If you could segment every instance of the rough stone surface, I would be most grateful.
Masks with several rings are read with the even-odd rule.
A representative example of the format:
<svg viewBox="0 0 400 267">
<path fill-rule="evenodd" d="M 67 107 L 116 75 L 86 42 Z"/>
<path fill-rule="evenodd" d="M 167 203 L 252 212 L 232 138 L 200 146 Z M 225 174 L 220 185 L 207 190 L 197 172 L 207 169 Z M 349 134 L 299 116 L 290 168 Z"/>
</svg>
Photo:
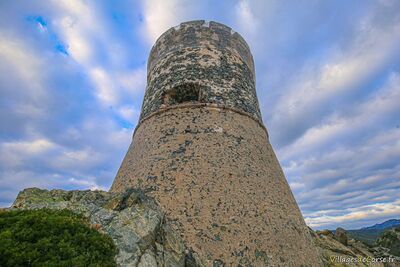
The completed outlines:
<svg viewBox="0 0 400 267">
<path fill-rule="evenodd" d="M 36 188 L 29 188 L 20 192 L 11 209 L 38 209 L 42 208 L 59 209 L 67 209 L 85 216 L 89 219 L 94 228 L 111 236 L 119 250 L 116 260 L 119 266 L 148 267 L 166 266 L 173 267 L 183 266 L 188 267 L 213 266 L 217 267 L 228 266 L 280 266 L 271 263 L 269 256 L 263 251 L 256 250 L 256 257 L 262 260 L 256 264 L 243 264 L 239 265 L 227 264 L 222 259 L 215 259 L 207 264 L 205 259 L 201 259 L 193 250 L 185 248 L 183 240 L 168 225 L 165 214 L 153 199 L 142 190 L 132 188 L 124 193 L 110 193 L 102 191 L 85 191 L 43 190 Z M 323 266 L 377 266 L 396 267 L 400 266 L 400 258 L 389 254 L 390 249 L 382 246 L 368 247 L 362 243 L 349 238 L 346 246 L 337 240 L 330 230 L 317 231 L 309 230 L 323 261 L 318 265 Z M 360 258 L 370 259 L 379 257 L 395 259 L 393 263 L 364 263 L 360 262 L 350 263 L 339 263 L 334 259 L 356 259 Z M 308 265 L 292 263 L 283 266 L 306 266 Z M 382 239 L 383 245 L 390 245 L 393 243 Z"/>
<path fill-rule="evenodd" d="M 319 231 L 314 232 L 314 231 L 310 229 L 310 233 L 322 256 L 323 260 L 323 266 L 332 267 L 362 266 L 387 267 L 396 267 L 400 266 L 400 258 L 389 254 L 387 249 L 380 247 L 368 247 L 361 242 L 348 238 L 346 245 L 336 239 L 331 231 L 327 230 Z M 387 259 L 391 258 L 394 262 L 381 263 L 383 262 L 372 262 L 372 258 L 380 258 L 382 257 Z M 346 263 L 340 262 L 340 260 L 350 260 Z M 357 262 L 358 259 L 366 261 L 364 262 Z M 353 259 L 353 263 L 349 261 Z"/>
<path fill-rule="evenodd" d="M 382 235 L 381 233 L 380 237 L 376 240 L 376 245 L 380 246 L 381 247 L 388 248 L 388 252 L 399 257 L 400 259 L 400 226 L 396 228 L 386 230 Z"/>
<path fill-rule="evenodd" d="M 165 211 L 173 229 L 180 233 L 186 245 L 210 266 L 318 266 L 320 262 L 317 250 L 313 243 L 308 230 L 268 139 L 268 134 L 262 123 L 254 83 L 254 68 L 252 56 L 246 42 L 228 27 L 214 22 L 195 21 L 185 23 L 164 33 L 155 44 L 150 55 L 148 65 L 148 82 L 142 109 L 141 120 L 135 131 L 132 143 L 113 183 L 111 192 L 122 192 L 131 187 L 138 187 L 149 192 Z"/>
<path fill-rule="evenodd" d="M 341 229 L 340 227 L 336 229 L 334 236 L 335 239 L 344 245 L 347 246 L 348 238 L 346 231 L 342 228 Z"/>
<path fill-rule="evenodd" d="M 181 108 L 160 113 L 152 117 L 137 130 L 132 144 L 127 154 L 112 188 L 112 191 L 124 191 L 127 185 L 145 189 L 152 196 L 156 198 L 171 220 L 172 226 L 197 253 L 211 262 L 219 258 L 226 263 L 259 264 L 266 259 L 256 256 L 257 251 L 265 253 L 272 263 L 291 261 L 292 256 L 302 251 L 307 253 L 298 256 L 296 260 L 311 261 L 306 255 L 313 255 L 313 245 L 302 217 L 276 158 L 268 142 L 266 133 L 258 123 L 249 117 L 224 109 Z M 171 124 L 171 116 L 175 120 Z"/>
<path fill-rule="evenodd" d="M 147 196 L 142 190 L 132 189 L 122 193 L 112 193 L 101 191 L 85 191 L 43 190 L 36 188 L 30 188 L 20 192 L 12 207 L 22 209 L 38 209 L 42 208 L 59 209 L 67 209 L 85 216 L 89 219 L 94 228 L 109 235 L 115 243 L 119 250 L 116 261 L 119 266 L 140 267 L 171 266 L 189 266 L 186 261 L 195 267 L 203 265 L 197 256 L 187 253 L 179 234 L 175 234 L 165 221 L 165 215 L 153 199 Z"/>
<path fill-rule="evenodd" d="M 161 36 L 153 47 L 148 60 L 148 68 L 147 87 L 142 108 L 141 118 L 147 117 L 151 113 L 160 109 L 167 104 L 165 100 L 168 98 L 170 92 L 177 88 L 197 87 L 199 91 L 198 102 L 219 104 L 245 111 L 261 120 L 261 116 L 255 88 L 255 76 L 253 59 L 249 49 L 243 38 L 225 25 L 214 22 L 207 22 L 200 20 L 180 24 L 179 27 L 172 28 Z"/>
</svg>

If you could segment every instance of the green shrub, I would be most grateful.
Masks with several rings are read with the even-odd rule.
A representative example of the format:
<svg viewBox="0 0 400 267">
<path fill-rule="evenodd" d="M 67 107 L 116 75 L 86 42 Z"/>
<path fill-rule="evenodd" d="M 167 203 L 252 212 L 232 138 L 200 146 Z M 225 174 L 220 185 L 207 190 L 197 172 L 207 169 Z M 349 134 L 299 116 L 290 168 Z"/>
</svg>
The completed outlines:
<svg viewBox="0 0 400 267">
<path fill-rule="evenodd" d="M 0 266 L 116 266 L 114 259 L 117 250 L 111 238 L 90 227 L 88 221 L 82 216 L 73 213 L 67 210 L 55 210 L 42 209 L 38 210 L 22 210 L 0 211 Z"/>
<path fill-rule="evenodd" d="M 380 246 L 385 247 L 389 249 L 389 253 L 396 256 L 400 256 L 400 227 L 398 227 L 398 228 L 386 230 L 377 240 L 376 244 Z"/>
</svg>

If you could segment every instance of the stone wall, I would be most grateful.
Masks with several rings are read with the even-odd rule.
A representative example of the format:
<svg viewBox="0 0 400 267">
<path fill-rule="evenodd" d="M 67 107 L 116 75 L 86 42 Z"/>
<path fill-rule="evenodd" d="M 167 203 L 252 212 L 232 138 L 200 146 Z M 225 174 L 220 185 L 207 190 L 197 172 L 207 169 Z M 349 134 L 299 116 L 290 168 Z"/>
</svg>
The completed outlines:
<svg viewBox="0 0 400 267">
<path fill-rule="evenodd" d="M 321 262 L 299 209 L 268 139 L 268 133 L 262 122 L 255 87 L 255 77 L 253 59 L 245 41 L 228 27 L 215 22 L 193 21 L 184 23 L 167 31 L 156 42 L 149 56 L 147 84 L 140 121 L 135 131 L 132 142 L 111 188 L 111 192 L 121 192 L 130 187 L 137 187 L 147 191 L 165 211 L 173 229 L 180 233 L 186 245 L 211 266 L 318 266 Z"/>
<path fill-rule="evenodd" d="M 261 120 L 260 112 L 255 87 L 255 78 L 253 58 L 246 43 L 238 33 L 234 33 L 229 27 L 215 22 L 195 21 L 180 24 L 177 28 L 172 28 L 159 38 L 151 51 L 148 63 L 147 87 L 142 108 L 141 119 L 169 104 L 164 100 L 175 87 L 197 87 L 199 91 L 198 102 L 219 104 L 245 111 Z"/>
<path fill-rule="evenodd" d="M 300 266 L 296 263 L 316 265 L 319 259 L 300 212 L 269 142 L 265 128 L 251 117 L 228 109 L 212 107 L 192 106 L 180 106 L 156 114 L 147 119 L 138 127 L 131 145 L 110 191 L 124 191 L 127 185 L 146 189 L 149 195 L 155 198 L 165 211 L 175 231 L 180 233 L 188 246 L 210 264 L 215 261 L 220 261 L 229 266 L 240 264 L 244 266 Z"/>
</svg>

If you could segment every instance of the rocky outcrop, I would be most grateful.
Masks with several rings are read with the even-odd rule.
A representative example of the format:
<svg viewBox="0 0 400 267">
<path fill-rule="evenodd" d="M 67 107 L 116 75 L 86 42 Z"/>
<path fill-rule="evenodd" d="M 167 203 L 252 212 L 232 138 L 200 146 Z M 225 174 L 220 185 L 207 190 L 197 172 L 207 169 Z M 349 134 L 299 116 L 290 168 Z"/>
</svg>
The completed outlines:
<svg viewBox="0 0 400 267">
<path fill-rule="evenodd" d="M 315 243 L 319 249 L 322 256 L 324 266 L 374 266 L 387 266 L 389 267 L 400 266 L 400 259 L 388 253 L 388 249 L 381 247 L 369 247 L 359 241 L 349 238 L 345 230 L 339 227 L 334 233 L 328 230 L 318 231 L 309 230 Z M 387 263 L 381 262 L 377 262 L 377 259 L 382 259 L 386 258 Z"/>
<path fill-rule="evenodd" d="M 186 248 L 179 234 L 173 232 L 167 222 L 164 213 L 152 198 L 148 197 L 143 191 L 136 189 L 129 190 L 124 193 L 112 193 L 101 191 L 86 191 L 42 190 L 35 187 L 21 191 L 11 208 L 28 209 L 38 209 L 42 208 L 57 209 L 67 209 L 83 215 L 88 218 L 93 227 L 106 234 L 112 238 L 119 250 L 116 261 L 119 266 L 149 267 L 154 266 L 204 266 L 195 253 Z"/>
<path fill-rule="evenodd" d="M 341 243 L 346 246 L 348 245 L 348 239 L 346 231 L 342 228 L 340 228 L 340 227 L 336 229 L 334 236 L 335 239 Z"/>
<path fill-rule="evenodd" d="M 400 226 L 396 228 L 387 230 L 377 239 L 376 244 L 381 247 L 387 248 L 389 253 L 394 254 L 392 255 L 400 256 Z"/>
<path fill-rule="evenodd" d="M 43 208 L 56 209 L 67 209 L 83 215 L 88 218 L 93 227 L 104 233 L 108 234 L 113 240 L 119 250 L 116 261 L 119 266 L 149 267 L 154 266 L 186 266 L 191 267 L 206 266 L 205 259 L 201 259 L 194 251 L 186 247 L 179 233 L 173 231 L 169 224 L 168 219 L 153 198 L 149 197 L 145 192 L 139 189 L 130 189 L 123 193 L 113 193 L 101 191 L 84 191 L 44 190 L 36 188 L 30 188 L 20 192 L 11 209 L 39 209 Z M 393 244 L 393 234 L 383 236 L 380 241 L 381 246 L 369 247 L 360 242 L 348 237 L 347 232 L 339 227 L 334 233 L 328 230 L 318 231 L 310 230 L 312 238 L 323 258 L 323 266 L 400 266 L 400 258 L 390 254 L 390 249 L 382 245 Z M 374 258 L 393 258 L 394 262 L 385 264 L 370 261 Z M 221 261 L 213 261 L 212 266 L 225 266 Z M 393 230 L 397 238 L 400 232 Z M 342 262 L 353 258 L 353 262 Z M 260 253 L 257 257 L 266 256 Z M 361 262 L 364 259 L 371 262 Z M 354 259 L 362 260 L 354 262 Z"/>
</svg>

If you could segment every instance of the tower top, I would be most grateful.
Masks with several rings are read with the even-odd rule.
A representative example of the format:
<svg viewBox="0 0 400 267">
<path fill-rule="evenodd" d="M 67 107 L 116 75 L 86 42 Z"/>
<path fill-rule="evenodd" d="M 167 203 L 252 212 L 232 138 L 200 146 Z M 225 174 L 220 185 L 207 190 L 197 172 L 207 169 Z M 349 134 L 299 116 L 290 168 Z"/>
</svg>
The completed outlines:
<svg viewBox="0 0 400 267">
<path fill-rule="evenodd" d="M 211 104 L 244 112 L 261 121 L 261 116 L 255 88 L 255 74 L 253 58 L 248 45 L 243 38 L 229 27 L 213 21 L 209 22 L 200 20 L 182 23 L 168 30 L 159 37 L 152 49 L 149 56 L 147 70 L 147 86 L 142 108 L 141 120 L 152 113 L 161 110 L 166 107 L 182 104 L 193 103 Z"/>
</svg>

